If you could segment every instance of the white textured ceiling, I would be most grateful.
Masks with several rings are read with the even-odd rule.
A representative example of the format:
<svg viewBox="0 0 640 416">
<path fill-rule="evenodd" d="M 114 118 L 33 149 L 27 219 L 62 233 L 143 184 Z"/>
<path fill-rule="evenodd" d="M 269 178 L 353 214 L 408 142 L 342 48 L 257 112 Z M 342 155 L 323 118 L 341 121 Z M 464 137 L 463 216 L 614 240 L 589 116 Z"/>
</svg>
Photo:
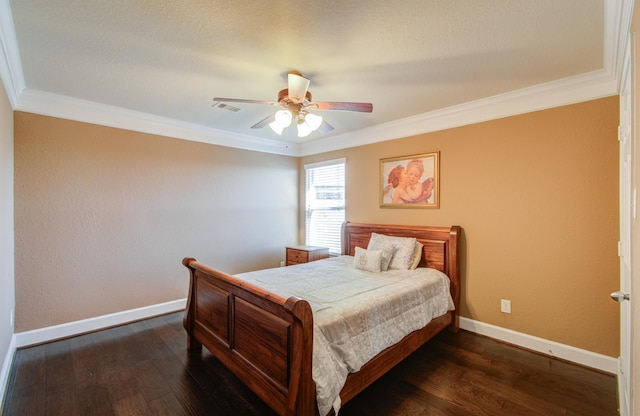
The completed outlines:
<svg viewBox="0 0 640 416">
<path fill-rule="evenodd" d="M 344 140 L 430 114 L 459 105 L 586 74 L 607 73 L 608 56 L 619 59 L 610 43 L 611 24 L 620 25 L 619 15 L 624 1 L 580 0 L 331 0 L 324 1 L 294 0 L 265 1 L 173 0 L 10 0 L 8 7 L 12 15 L 19 62 L 8 65 L 24 79 L 23 105 L 18 91 L 18 108 L 47 114 L 47 104 L 38 105 L 38 100 L 63 103 L 75 114 L 103 105 L 117 113 L 169 126 L 174 121 L 183 131 L 186 125 L 199 131 L 194 136 L 218 135 L 250 141 L 288 144 L 321 142 L 334 136 Z M 305 139 L 297 139 L 292 128 L 280 138 L 268 128 L 250 130 L 252 125 L 276 110 L 272 106 L 231 103 L 242 110 L 236 113 L 213 107 L 212 97 L 229 97 L 276 101 L 278 91 L 286 87 L 286 72 L 295 70 L 311 79 L 310 90 L 315 101 L 358 101 L 374 103 L 372 114 L 333 111 L 320 114 L 336 129 L 327 134 L 316 132 Z"/>
</svg>

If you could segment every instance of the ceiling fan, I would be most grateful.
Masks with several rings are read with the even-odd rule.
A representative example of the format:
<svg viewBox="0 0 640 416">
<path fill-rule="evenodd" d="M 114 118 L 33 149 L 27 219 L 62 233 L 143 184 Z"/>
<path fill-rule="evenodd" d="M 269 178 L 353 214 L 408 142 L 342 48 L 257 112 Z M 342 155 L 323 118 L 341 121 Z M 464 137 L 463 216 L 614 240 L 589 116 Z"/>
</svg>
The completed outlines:
<svg viewBox="0 0 640 416">
<path fill-rule="evenodd" d="M 335 129 L 321 117 L 309 110 L 328 111 L 341 111 L 372 112 L 372 103 L 346 102 L 313 102 L 311 93 L 308 89 L 310 80 L 297 73 L 288 73 L 288 88 L 281 90 L 278 94 L 278 102 L 257 100 L 226 98 L 217 97 L 212 100 L 219 102 L 238 102 L 278 106 L 284 108 L 255 123 L 251 128 L 258 129 L 268 125 L 279 135 L 295 121 L 299 137 L 304 137 L 317 130 L 324 133 Z"/>
</svg>

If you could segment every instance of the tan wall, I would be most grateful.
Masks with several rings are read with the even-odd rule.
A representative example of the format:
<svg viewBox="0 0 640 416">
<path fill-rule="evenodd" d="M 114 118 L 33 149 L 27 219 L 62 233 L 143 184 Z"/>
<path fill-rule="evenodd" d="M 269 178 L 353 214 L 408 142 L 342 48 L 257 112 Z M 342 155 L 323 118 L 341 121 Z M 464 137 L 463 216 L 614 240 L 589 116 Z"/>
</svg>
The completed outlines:
<svg viewBox="0 0 640 416">
<path fill-rule="evenodd" d="M 178 140 L 23 113 L 15 113 L 16 332 L 28 330 L 186 297 L 187 277 L 179 260 L 188 255 L 231 272 L 277 266 L 284 246 L 295 241 L 297 230 L 298 167 L 308 162 L 347 157 L 347 218 L 352 221 L 403 224 L 460 224 L 463 228 L 462 260 L 463 292 L 462 316 L 617 358 L 619 330 L 618 308 L 607 296 L 618 287 L 618 156 L 616 133 L 618 121 L 617 97 L 603 99 L 429 134 L 301 158 L 297 159 Z M 441 151 L 441 208 L 425 210 L 379 209 L 378 176 L 380 158 L 435 151 Z M 499 313 L 500 299 L 511 299 L 513 314 Z M 197 208 L 186 204 L 197 199 Z"/>
<path fill-rule="evenodd" d="M 349 221 L 400 224 L 460 225 L 463 229 L 462 259 L 461 266 L 463 285 L 461 315 L 475 320 L 614 357 L 619 353 L 619 307 L 609 299 L 609 293 L 619 285 L 619 267 L 617 254 L 618 228 L 618 96 L 402 139 L 301 158 L 300 164 L 346 156 L 347 195 L 346 214 Z M 383 209 L 379 207 L 378 179 L 380 159 L 440 150 L 441 174 L 440 209 Z M 501 314 L 500 298 L 512 301 L 512 314 Z"/>
<path fill-rule="evenodd" d="M 16 332 L 24 331 L 184 298 L 188 289 L 188 272 L 181 264 L 182 257 L 189 256 L 231 273 L 277 266 L 284 257 L 284 246 L 297 242 L 297 191 L 298 175 L 296 158 L 254 152 L 174 139 L 24 113 L 15 112 Z"/>
<path fill-rule="evenodd" d="M 10 322 L 10 313 L 15 304 L 14 287 L 14 232 L 13 215 L 14 211 L 13 174 L 13 111 L 1 82 L 0 85 L 0 222 L 0 358 L 1 364 L 7 356 L 13 332 L 13 326 Z M 0 403 L 2 398 L 4 392 L 0 392 Z M 4 383 L 0 382 L 0 388 Z"/>
</svg>

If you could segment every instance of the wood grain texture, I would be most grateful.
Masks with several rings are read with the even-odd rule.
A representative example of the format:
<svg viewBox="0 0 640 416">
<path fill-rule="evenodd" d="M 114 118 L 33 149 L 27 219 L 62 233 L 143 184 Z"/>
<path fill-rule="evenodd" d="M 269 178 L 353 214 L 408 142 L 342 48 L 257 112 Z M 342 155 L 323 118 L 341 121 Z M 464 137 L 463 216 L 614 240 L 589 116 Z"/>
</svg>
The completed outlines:
<svg viewBox="0 0 640 416">
<path fill-rule="evenodd" d="M 302 246 L 298 246 L 286 247 L 286 266 L 300 264 L 327 258 L 329 257 L 329 249 L 324 247 L 310 246 L 304 245 Z"/>
<path fill-rule="evenodd" d="M 18 350 L 11 369 L 2 416 L 105 415 L 238 416 L 274 416 L 274 412 L 207 350 L 197 354 L 188 353 L 186 346 L 187 335 L 182 326 L 183 313 L 179 312 L 47 344 Z M 408 415 L 461 416 L 481 415 L 502 416 L 524 415 L 617 416 L 616 377 L 511 346 L 464 330 L 456 332 L 442 331 L 351 400 L 341 409 L 340 416 L 404 416 Z"/>
<path fill-rule="evenodd" d="M 312 378 L 313 334 L 313 320 L 309 303 L 294 297 L 286 299 L 189 258 L 184 258 L 183 263 L 190 271 L 190 288 L 184 325 L 189 336 L 188 346 L 190 350 L 199 351 L 202 344 L 217 357 L 253 391 L 280 415 L 312 416 L 316 414 L 315 384 Z M 356 246 L 366 248 L 372 233 L 415 238 L 424 245 L 421 264 L 440 270 L 449 276 L 451 293 L 456 309 L 434 320 L 424 328 L 410 334 L 397 344 L 388 348 L 375 357 L 357 373 L 349 375 L 341 394 L 341 401 L 345 403 L 447 326 L 454 331 L 458 331 L 458 315 L 460 292 L 460 281 L 458 273 L 458 242 L 461 227 L 398 226 L 369 224 L 357 224 L 346 222 L 342 228 L 343 254 L 353 254 Z"/>
<path fill-rule="evenodd" d="M 188 348 L 195 352 L 203 345 L 223 363 L 263 400 L 268 403 L 279 414 L 304 414 L 302 398 L 313 397 L 314 386 L 310 380 L 311 368 L 313 327 L 311 309 L 307 302 L 293 297 L 286 299 L 199 263 L 193 259 L 185 258 L 182 263 L 190 270 L 191 279 L 187 313 L 183 322 L 188 334 Z M 214 321 L 216 315 L 221 316 L 227 328 L 226 337 L 219 336 L 221 323 Z M 211 293 L 225 293 L 227 296 L 212 296 Z M 201 288 L 205 291 L 203 304 Z"/>
</svg>

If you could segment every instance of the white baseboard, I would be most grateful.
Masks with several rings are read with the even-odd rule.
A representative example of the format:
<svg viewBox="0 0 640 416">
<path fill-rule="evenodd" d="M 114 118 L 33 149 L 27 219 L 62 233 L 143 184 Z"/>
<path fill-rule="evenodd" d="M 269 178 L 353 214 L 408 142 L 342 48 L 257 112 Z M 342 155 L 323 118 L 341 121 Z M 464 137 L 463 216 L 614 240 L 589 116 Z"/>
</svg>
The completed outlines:
<svg viewBox="0 0 640 416">
<path fill-rule="evenodd" d="M 20 348 L 56 340 L 123 324 L 185 309 L 186 305 L 186 298 L 168 302 L 115 313 L 73 322 L 22 332 L 15 334 L 15 348 Z"/>
<path fill-rule="evenodd" d="M 12 336 L 11 343 L 3 362 L 0 374 L 0 414 L 2 413 L 6 391 L 16 349 L 35 345 L 89 332 L 103 329 L 185 309 L 186 305 L 186 298 L 159 304 L 153 305 L 73 322 L 17 333 Z"/>
<path fill-rule="evenodd" d="M 9 349 L 4 359 L 0 376 L 0 391 L 3 395 L 0 399 L 0 412 L 1 412 L 11 368 L 16 349 L 111 327 L 155 316 L 182 310 L 186 307 L 186 298 L 168 302 L 69 323 L 18 333 L 13 335 Z M 618 364 L 618 359 L 547 340 L 466 318 L 460 316 L 460 328 L 547 355 L 569 361 L 612 374 L 617 374 Z"/>
<path fill-rule="evenodd" d="M 618 364 L 618 359 L 548 340 L 521 333 L 489 324 L 484 323 L 460 316 L 460 328 L 479 334 L 515 345 L 553 357 L 569 361 L 612 374 L 617 374 Z"/>
<path fill-rule="evenodd" d="M 15 335 L 12 336 L 8 350 L 2 364 L 2 367 L 0 373 L 0 414 L 4 413 L 3 412 L 4 404 L 4 400 L 8 383 L 14 356 L 16 348 L 15 343 Z"/>
</svg>

